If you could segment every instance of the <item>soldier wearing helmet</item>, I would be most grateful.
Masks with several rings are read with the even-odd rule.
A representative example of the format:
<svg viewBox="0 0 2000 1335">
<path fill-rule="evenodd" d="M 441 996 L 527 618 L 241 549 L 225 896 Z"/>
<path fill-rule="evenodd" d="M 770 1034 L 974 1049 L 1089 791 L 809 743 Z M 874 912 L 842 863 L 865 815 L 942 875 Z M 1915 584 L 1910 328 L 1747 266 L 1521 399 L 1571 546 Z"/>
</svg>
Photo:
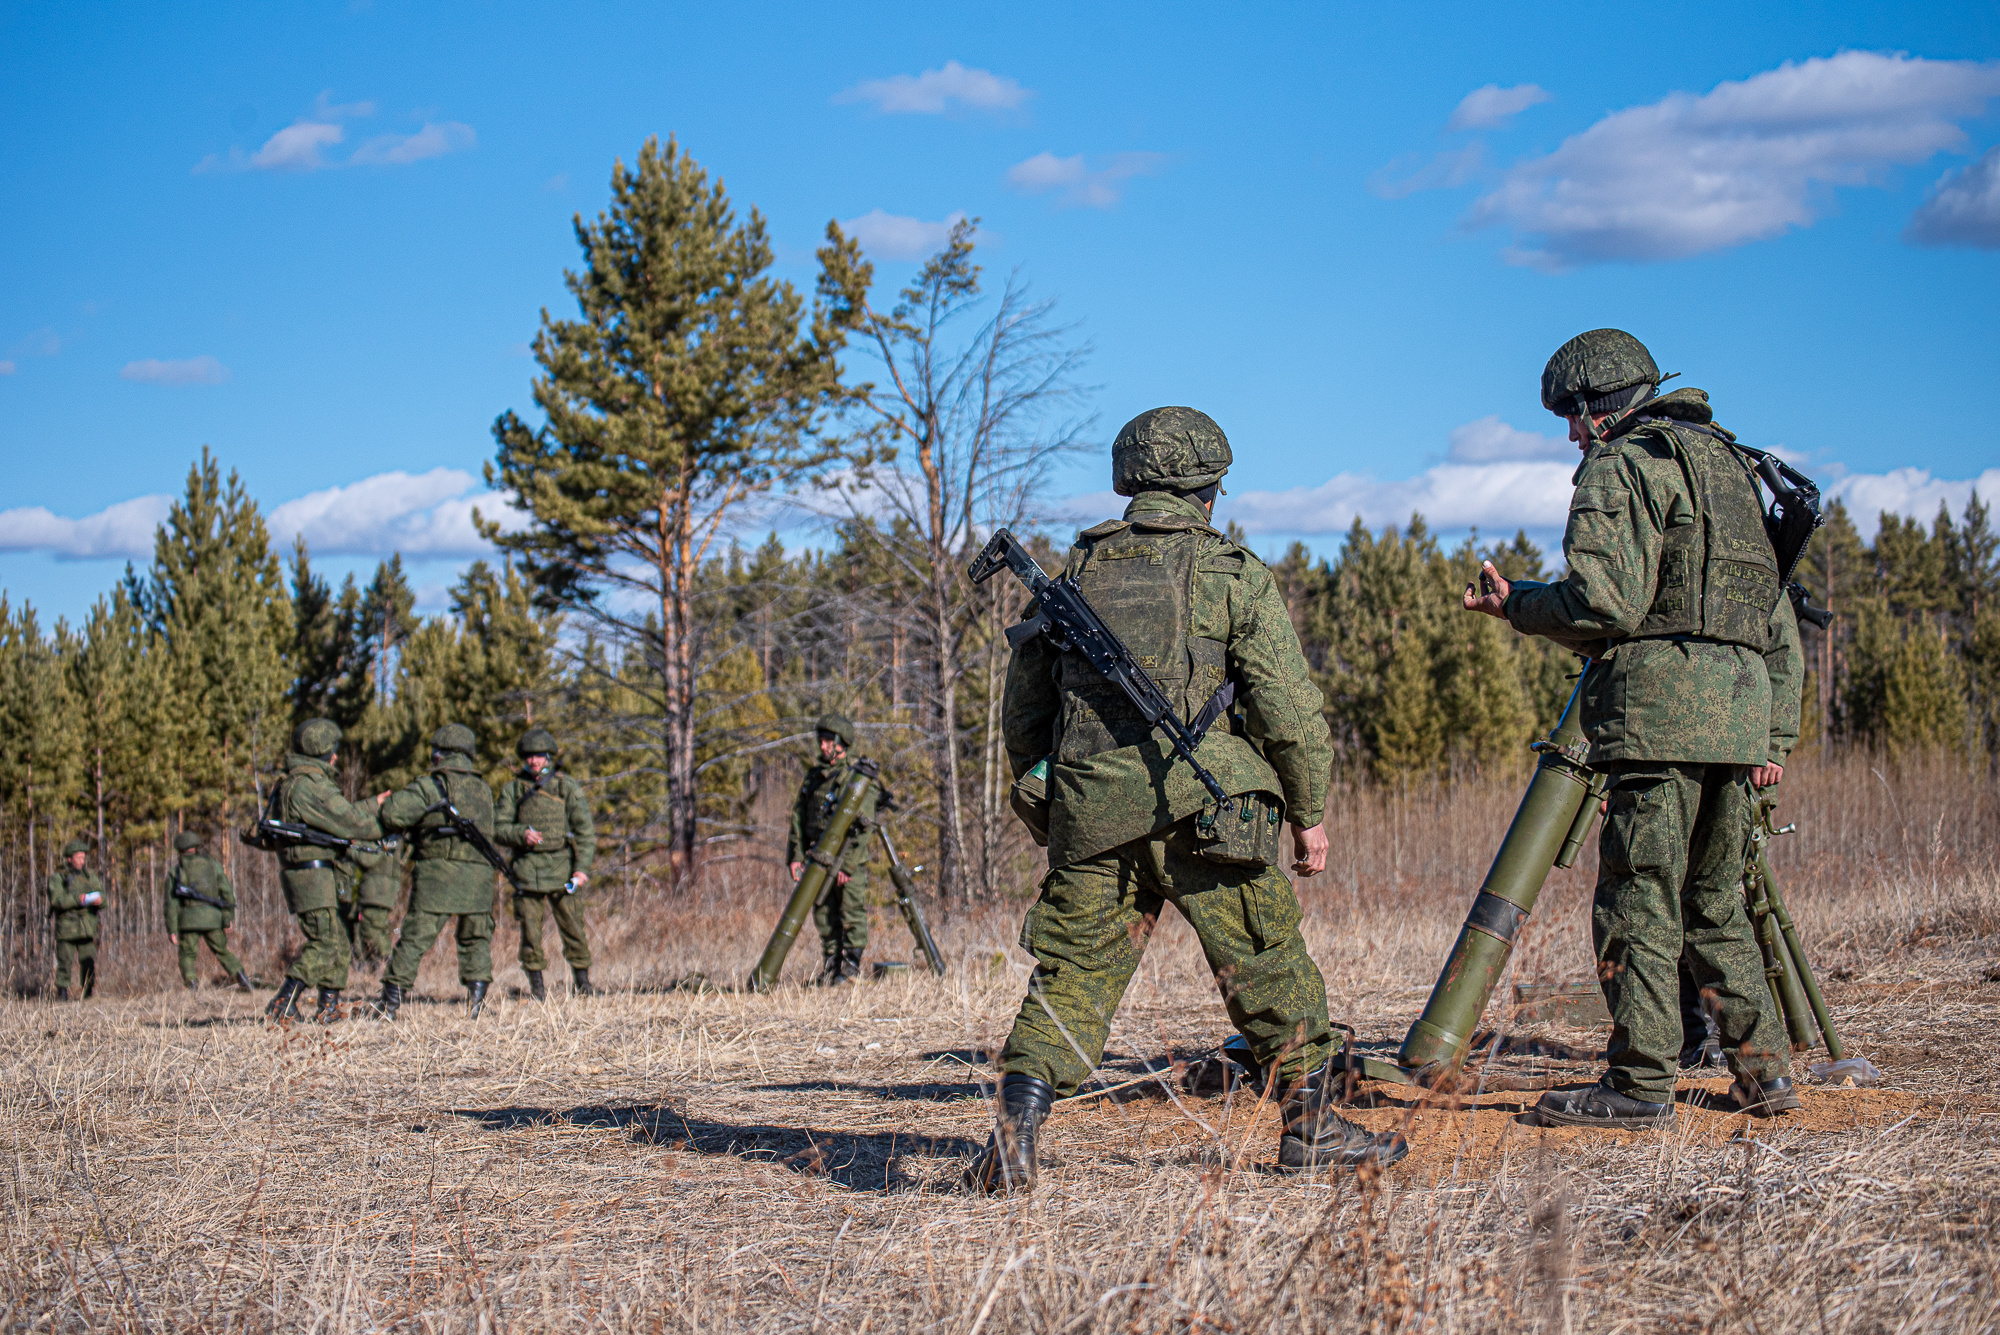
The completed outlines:
<svg viewBox="0 0 2000 1335">
<path fill-rule="evenodd" d="M 503 785 L 496 806 L 495 843 L 518 850 L 511 861 L 520 888 L 511 900 L 521 935 L 518 957 L 536 1000 L 547 997 L 543 973 L 547 962 L 541 946 L 544 918 L 553 915 L 562 944 L 564 960 L 571 966 L 574 994 L 588 996 L 594 991 L 588 974 L 592 959 L 585 931 L 580 890 L 588 881 L 595 854 L 594 826 L 588 798 L 579 782 L 555 768 L 557 741 L 547 729 L 537 727 L 528 729 L 515 744 L 522 768 Z"/>
<path fill-rule="evenodd" d="M 241 992 L 250 992 L 253 987 L 236 954 L 230 949 L 228 933 L 232 930 L 235 902 L 234 888 L 222 864 L 204 850 L 202 838 L 193 831 L 182 831 L 172 843 L 178 857 L 170 871 L 164 901 L 165 927 L 170 938 L 178 947 L 178 965 L 185 987 L 191 991 L 198 987 L 198 949 L 203 942 Z"/>
<path fill-rule="evenodd" d="M 103 906 L 103 885 L 96 872 L 85 869 L 90 846 L 85 840 L 71 840 L 62 848 L 62 863 L 46 885 L 56 962 L 55 993 L 57 1000 L 68 1001 L 72 969 L 79 969 L 83 998 L 92 997 L 96 978 L 96 943 L 99 916 Z"/>
<path fill-rule="evenodd" d="M 477 738 L 470 728 L 454 723 L 439 728 L 432 738 L 431 771 L 397 791 L 381 795 L 380 818 L 385 830 L 406 831 L 413 848 L 411 901 L 383 981 L 379 1010 L 384 1018 L 393 1019 L 407 990 L 413 986 L 422 957 L 434 945 L 447 923 L 455 919 L 458 971 L 471 1017 L 478 1017 L 492 978 L 490 943 L 494 929 L 495 871 L 480 852 L 449 825 L 442 809 L 447 802 L 491 841 L 495 827 L 494 795 L 476 767 Z"/>
<path fill-rule="evenodd" d="M 1563 545 L 1569 573 L 1554 584 L 1509 583 L 1487 562 L 1481 590 L 1468 586 L 1463 604 L 1574 649 L 1593 660 L 1580 699 L 1591 764 L 1610 775 L 1592 920 L 1598 968 L 1614 1022 L 1605 1076 L 1593 1088 L 1545 1095 L 1536 1112 L 1546 1125 L 1671 1125 L 1682 1031 L 1677 977 L 1684 964 L 1707 1002 L 1735 1080 L 1732 1092 L 1742 1110 L 1765 1118 L 1799 1106 L 1789 1078 L 1789 1046 L 1747 918 L 1740 881 L 1755 811 L 1753 787 L 1777 783 L 1798 730 L 1802 661 L 1794 610 L 1784 596 L 1753 473 L 1698 388 L 1659 393 L 1662 377 L 1650 352 L 1629 333 L 1600 328 L 1571 339 L 1552 356 L 1542 376 L 1543 405 L 1565 419 L 1582 452 Z"/>
<path fill-rule="evenodd" d="M 289 908 L 307 941 L 266 1011 L 279 1022 L 299 1018 L 298 998 L 306 987 L 316 987 L 318 1004 L 312 1018 L 321 1024 L 339 1020 L 341 993 L 347 985 L 351 950 L 341 922 L 341 904 L 354 879 L 354 863 L 344 854 L 316 844 L 299 842 L 280 847 L 281 883 Z M 292 750 L 285 759 L 286 773 L 271 801 L 277 818 L 344 839 L 377 840 L 383 832 L 372 809 L 349 802 L 340 788 L 335 764 L 342 731 L 333 721 L 322 718 L 304 721 L 294 729 Z"/>
<path fill-rule="evenodd" d="M 1022 1190 L 1035 1183 L 1037 1131 L 1055 1099 L 1077 1091 L 1101 1057 L 1111 1022 L 1161 910 L 1171 902 L 1195 928 L 1233 1023 L 1279 1091 L 1283 1122 L 1279 1161 L 1291 1169 L 1391 1164 L 1408 1151 L 1401 1135 L 1368 1133 L 1335 1112 L 1338 1079 L 1324 982 L 1300 935 L 1301 910 L 1292 884 L 1279 868 L 1282 828 L 1290 823 L 1296 873 L 1324 870 L 1328 843 L 1322 827 L 1333 753 L 1322 705 L 1284 602 L 1265 564 L 1212 525 L 1212 506 L 1234 456 L 1218 424 L 1189 407 L 1144 412 L 1121 429 L 1112 449 L 1113 488 L 1132 499 L 1122 516 L 1081 532 L 1063 570 L 1188 721 L 1207 724 L 1197 753 L 1230 797 L 1217 805 L 1124 694 L 1079 656 L 1031 630 L 1017 637 L 1004 688 L 1003 736 L 1015 778 L 1040 777 L 1049 796 L 1046 873 L 1019 940 L 1038 963 L 1001 1057 L 1002 1111 L 994 1136 L 966 1175 L 975 1190 Z"/>
<path fill-rule="evenodd" d="M 859 975 L 868 939 L 868 842 L 880 792 L 879 786 L 872 785 L 837 857 L 833 881 L 814 908 L 814 920 L 822 941 L 823 962 L 818 982 L 823 985 L 845 984 Z M 820 761 L 808 766 L 794 804 L 785 861 L 795 882 L 803 875 L 805 858 L 812 852 L 839 803 L 840 795 L 860 756 L 848 756 L 856 740 L 855 724 L 843 714 L 829 712 L 816 719 L 815 732 Z"/>
</svg>

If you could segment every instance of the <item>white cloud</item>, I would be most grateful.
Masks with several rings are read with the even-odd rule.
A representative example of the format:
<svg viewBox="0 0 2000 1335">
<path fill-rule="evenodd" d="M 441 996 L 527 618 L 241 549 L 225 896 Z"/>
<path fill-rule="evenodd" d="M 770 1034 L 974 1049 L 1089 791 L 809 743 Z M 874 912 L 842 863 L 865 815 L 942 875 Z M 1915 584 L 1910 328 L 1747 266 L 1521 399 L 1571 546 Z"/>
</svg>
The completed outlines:
<svg viewBox="0 0 2000 1335">
<path fill-rule="evenodd" d="M 257 170 L 315 171 L 330 165 L 321 154 L 322 149 L 342 142 L 345 132 L 340 125 L 327 122 L 301 121 L 278 131 L 248 159 L 247 167 Z"/>
<path fill-rule="evenodd" d="M 17 368 L 16 363 L 11 360 L 0 360 L 0 376 L 10 376 L 16 373 Z"/>
<path fill-rule="evenodd" d="M 57 332 L 46 326 L 33 331 L 16 342 L 9 351 L 13 355 L 52 357 L 59 353 L 63 340 Z"/>
<path fill-rule="evenodd" d="M 154 528 L 166 518 L 172 499 L 165 495 L 147 495 L 120 502 L 92 515 L 77 519 L 58 516 L 43 507 L 26 507 L 0 511 L 0 552 L 48 551 L 61 560 L 109 558 L 148 559 L 154 551 Z"/>
<path fill-rule="evenodd" d="M 1936 479 L 1928 470 L 1905 466 L 1882 474 L 1847 474 L 1824 486 L 1828 498 L 1840 498 L 1864 538 L 1871 539 L 1879 529 L 1880 514 L 1885 511 L 1927 521 L 1934 518 L 1941 504 L 1948 505 L 1955 519 L 1961 514 L 1975 489 L 1986 502 L 2000 496 L 2000 468 L 1987 468 L 1976 478 L 1961 480 Z"/>
<path fill-rule="evenodd" d="M 425 123 L 419 131 L 409 135 L 388 134 L 371 139 L 359 146 L 347 161 L 351 165 L 402 165 L 472 148 L 476 145 L 476 133 L 470 126 L 460 122 Z"/>
<path fill-rule="evenodd" d="M 231 375 L 230 370 L 211 355 L 202 355 L 193 358 L 174 360 L 145 359 L 128 362 L 120 371 L 121 378 L 130 381 L 174 386 L 215 385 L 227 382 Z"/>
<path fill-rule="evenodd" d="M 1165 154 L 1146 152 L 1128 152 L 1101 159 L 1098 167 L 1091 168 L 1082 154 L 1060 159 L 1048 150 L 1015 164 L 1006 172 L 1006 183 L 1030 195 L 1061 189 L 1061 204 L 1107 209 L 1121 199 L 1121 183 L 1133 177 L 1156 174 L 1168 160 Z"/>
<path fill-rule="evenodd" d="M 1451 131 L 1488 128 L 1500 125 L 1530 107 L 1551 100 L 1552 95 L 1533 83 L 1503 88 L 1495 84 L 1488 84 L 1466 95 L 1452 113 L 1446 128 Z"/>
<path fill-rule="evenodd" d="M 901 75 L 865 81 L 834 96 L 835 103 L 868 102 L 884 113 L 940 114 L 959 107 L 990 111 L 1012 110 L 1022 105 L 1032 94 L 1013 79 L 951 60 L 940 68 L 915 75 Z"/>
<path fill-rule="evenodd" d="M 1938 181 L 1926 202 L 1914 213 L 1904 234 L 1906 240 L 1925 246 L 1966 246 L 1984 249 L 2000 249 L 2000 146 L 1993 147 L 1969 166 L 1949 172 Z"/>
<path fill-rule="evenodd" d="M 288 544 L 294 535 L 303 535 L 312 551 L 333 554 L 384 555 L 396 550 L 409 557 L 467 557 L 491 554 L 492 549 L 478 534 L 471 517 L 474 508 L 511 530 L 525 525 L 525 517 L 508 508 L 498 494 L 474 490 L 477 480 L 466 471 L 440 467 L 415 476 L 399 470 L 370 477 L 349 485 L 324 489 L 278 505 L 268 513 L 273 538 Z"/>
<path fill-rule="evenodd" d="M 967 215 L 958 210 L 937 222 L 890 214 L 878 207 L 865 215 L 842 222 L 842 229 L 859 243 L 864 251 L 878 258 L 893 260 L 914 260 L 926 258 L 942 247 L 954 226 Z"/>
<path fill-rule="evenodd" d="M 1565 461 L 1573 469 L 1578 457 L 1578 447 L 1567 439 L 1523 430 L 1505 422 L 1496 415 L 1489 415 L 1453 429 L 1448 433 L 1448 458 L 1451 463 L 1468 464 L 1515 461 Z"/>
<path fill-rule="evenodd" d="M 1674 93 L 1658 102 L 1612 113 L 1546 155 L 1511 167 L 1500 186 L 1477 200 L 1466 217 L 1468 227 L 1505 226 L 1517 235 L 1509 260 L 1550 270 L 1597 262 L 1667 260 L 1740 245 L 1812 224 L 1827 206 L 1830 187 L 1882 184 L 1890 167 L 1920 163 L 1965 143 L 1958 122 L 1979 115 L 2000 90 L 2000 62 L 1936 61 L 1902 55 L 1852 51 L 1781 66 L 1743 81 L 1722 83 L 1706 94 Z"/>
<path fill-rule="evenodd" d="M 1343 472 L 1317 486 L 1277 491 L 1249 491 L 1229 497 L 1226 515 L 1253 534 L 1333 535 L 1345 532 L 1358 516 L 1369 528 L 1404 524 L 1413 513 L 1421 513 L 1431 528 L 1449 531 L 1476 528 L 1489 532 L 1522 529 L 1560 531 L 1566 520 L 1574 463 L 1514 460 L 1471 464 L 1446 462 L 1404 480 L 1382 480 L 1366 472 Z"/>
<path fill-rule="evenodd" d="M 1368 186 L 1371 192 L 1385 199 L 1399 199 L 1421 191 L 1456 188 L 1470 181 L 1485 164 L 1485 146 L 1478 141 L 1461 148 L 1441 152 L 1419 167 L 1421 155 L 1401 157 L 1370 176 Z"/>
</svg>

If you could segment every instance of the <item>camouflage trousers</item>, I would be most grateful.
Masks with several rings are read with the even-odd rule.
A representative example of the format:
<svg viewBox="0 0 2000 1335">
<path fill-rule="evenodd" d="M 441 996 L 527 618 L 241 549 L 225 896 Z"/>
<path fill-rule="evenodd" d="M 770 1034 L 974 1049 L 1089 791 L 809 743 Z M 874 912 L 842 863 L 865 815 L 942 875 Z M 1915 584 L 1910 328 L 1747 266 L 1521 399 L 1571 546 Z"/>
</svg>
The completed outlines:
<svg viewBox="0 0 2000 1335">
<path fill-rule="evenodd" d="M 583 907 L 577 895 L 559 892 L 514 894 L 511 905 L 521 933 L 518 957 L 521 968 L 531 972 L 542 972 L 548 965 L 542 947 L 545 915 L 553 917 L 562 945 L 563 959 L 575 969 L 588 969 L 593 961 L 584 930 Z"/>
<path fill-rule="evenodd" d="M 1111 1022 L 1165 904 L 1172 902 L 1195 929 L 1229 1015 L 1262 1066 L 1278 1062 L 1287 1079 L 1317 1068 L 1332 1051 L 1325 985 L 1300 936 L 1301 910 L 1292 884 L 1279 869 L 1223 865 L 1194 855 L 1189 819 L 1158 837 L 1133 841 L 1099 856 L 1049 871 L 1024 923 L 1019 944 L 1038 961 L 1000 1062 L 1003 1072 L 1032 1074 L 1053 1084 L 1058 1098 L 1076 1092 L 1102 1057 Z"/>
<path fill-rule="evenodd" d="M 329 907 L 297 913 L 296 918 L 307 943 L 287 973 L 287 977 L 311 987 L 343 990 L 347 987 L 350 956 L 349 944 L 337 908 Z"/>
<path fill-rule="evenodd" d="M 829 883 L 814 908 L 814 922 L 820 936 L 823 956 L 831 956 L 844 949 L 860 952 L 866 949 L 869 937 L 868 901 L 867 894 L 868 876 L 865 868 L 851 874 L 845 885 Z"/>
<path fill-rule="evenodd" d="M 386 959 L 392 951 L 393 941 L 390 925 L 393 907 L 348 901 L 343 901 L 341 909 L 353 957 L 368 962 Z"/>
<path fill-rule="evenodd" d="M 1600 869 L 1593 906 L 1593 933 L 1600 981 L 1614 1021 L 1608 1049 L 1608 1083 L 1622 1093 L 1649 1102 L 1672 1102 L 1683 1035 L 1679 976 L 1683 961 L 1715 1020 L 1732 1072 L 1765 1079 L 1789 1073 L 1789 1042 L 1775 1007 L 1743 899 L 1742 878 L 1754 813 L 1748 766 L 1632 761 L 1610 764 L 1609 806 L 1600 840 Z"/>
<path fill-rule="evenodd" d="M 494 930 L 494 915 L 490 913 L 462 914 L 454 915 L 412 908 L 405 916 L 400 934 L 383 981 L 405 989 L 413 987 L 421 960 L 440 936 L 446 923 L 455 917 L 459 980 L 463 983 L 493 980 L 490 945 Z"/>
<path fill-rule="evenodd" d="M 56 967 L 54 986 L 65 987 L 70 986 L 73 970 L 80 962 L 89 962 L 94 965 L 98 948 L 94 940 L 83 941 L 59 940 L 55 942 Z"/>
<path fill-rule="evenodd" d="M 205 942 L 214 958 L 220 962 L 227 976 L 233 979 L 242 969 L 241 961 L 229 947 L 227 932 L 220 928 L 203 931 L 181 931 L 178 935 L 178 963 L 181 976 L 185 984 L 192 986 L 198 981 L 199 946 Z"/>
</svg>

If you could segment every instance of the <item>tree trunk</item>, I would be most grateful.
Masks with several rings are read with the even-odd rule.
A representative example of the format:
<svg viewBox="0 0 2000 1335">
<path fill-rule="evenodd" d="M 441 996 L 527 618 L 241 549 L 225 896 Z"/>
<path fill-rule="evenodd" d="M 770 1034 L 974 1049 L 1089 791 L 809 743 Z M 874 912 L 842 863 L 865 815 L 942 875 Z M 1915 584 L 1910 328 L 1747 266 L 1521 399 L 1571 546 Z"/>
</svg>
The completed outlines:
<svg viewBox="0 0 2000 1335">
<path fill-rule="evenodd" d="M 931 731 L 934 781 L 939 805 L 938 867 L 940 889 L 946 894 L 967 900 L 963 861 L 963 840 L 956 726 L 956 686 L 960 675 L 952 632 L 947 586 L 940 582 L 933 587 L 930 628 L 933 639 L 933 678 Z M 950 568 L 940 562 L 932 568 L 942 574 Z"/>
</svg>

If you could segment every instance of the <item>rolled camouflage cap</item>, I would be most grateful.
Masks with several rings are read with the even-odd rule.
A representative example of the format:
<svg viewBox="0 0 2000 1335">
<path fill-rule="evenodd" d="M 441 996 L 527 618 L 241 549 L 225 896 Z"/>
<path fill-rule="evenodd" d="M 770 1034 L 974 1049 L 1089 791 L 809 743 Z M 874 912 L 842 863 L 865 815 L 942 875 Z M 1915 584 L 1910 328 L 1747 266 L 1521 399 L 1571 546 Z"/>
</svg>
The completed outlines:
<svg viewBox="0 0 2000 1335">
<path fill-rule="evenodd" d="M 293 735 L 293 748 L 298 754 L 315 757 L 322 757 L 332 753 L 338 748 L 342 735 L 340 727 L 330 719 L 316 718 L 301 723 L 295 729 Z"/>
<path fill-rule="evenodd" d="M 853 747 L 856 733 L 855 726 L 852 721 L 842 714 L 830 712 L 820 716 L 816 722 L 816 733 L 836 737 L 844 746 Z"/>
<path fill-rule="evenodd" d="M 1192 493 L 1219 482 L 1233 462 L 1231 447 L 1221 428 L 1205 414 L 1188 407 L 1160 407 L 1138 415 L 1122 428 L 1112 446 L 1113 488 L 1118 495 L 1133 496 L 1148 489 Z"/>
<path fill-rule="evenodd" d="M 434 733 L 432 740 L 432 750 L 440 752 L 461 752 L 469 756 L 475 754 L 477 747 L 476 734 L 463 724 L 451 723 L 443 726 Z"/>
<path fill-rule="evenodd" d="M 74 839 L 64 844 L 60 855 L 65 858 L 77 853 L 89 853 L 91 846 L 88 840 Z"/>
<path fill-rule="evenodd" d="M 174 837 L 173 846 L 177 852 L 187 852 L 200 847 L 202 843 L 201 836 L 191 831 L 185 831 Z"/>
<path fill-rule="evenodd" d="M 1610 413 L 1624 409 L 1644 395 L 1644 387 L 1655 387 L 1662 381 L 1656 362 L 1645 345 L 1623 330 L 1607 328 L 1588 331 L 1569 340 L 1549 359 L 1542 374 L 1541 389 L 1543 406 L 1559 416 L 1578 415 L 1578 395 L 1584 396 L 1584 408 L 1592 414 Z"/>
<path fill-rule="evenodd" d="M 552 755 L 558 750 L 556 740 L 548 730 L 538 727 L 528 729 L 516 743 L 516 754 L 524 758 L 533 755 Z"/>
</svg>

